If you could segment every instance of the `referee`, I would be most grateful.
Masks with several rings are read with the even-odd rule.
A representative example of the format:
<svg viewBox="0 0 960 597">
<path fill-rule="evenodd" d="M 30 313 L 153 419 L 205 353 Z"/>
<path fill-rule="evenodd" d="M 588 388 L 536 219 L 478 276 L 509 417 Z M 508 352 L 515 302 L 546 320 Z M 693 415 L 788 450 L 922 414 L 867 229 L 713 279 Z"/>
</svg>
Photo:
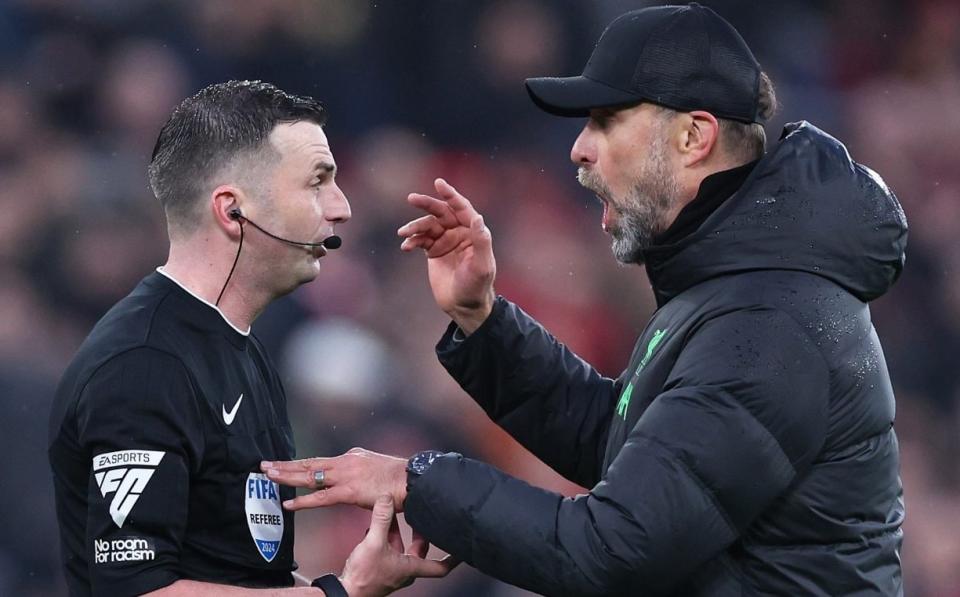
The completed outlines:
<svg viewBox="0 0 960 597">
<path fill-rule="evenodd" d="M 149 168 L 150 183 L 165 211 L 170 241 L 169 259 L 100 319 L 68 367 L 57 390 L 49 428 L 49 457 L 54 476 L 63 561 L 70 595 L 124 595 L 137 594 L 242 595 L 294 585 L 294 516 L 281 508 L 281 500 L 295 497 L 292 489 L 280 487 L 258 471 L 261 460 L 287 460 L 296 456 L 283 386 L 263 346 L 250 331 L 251 324 L 271 301 L 314 279 L 327 250 L 340 246 L 333 227 L 350 219 L 350 206 L 336 182 L 336 164 L 323 129 L 326 117 L 322 104 L 311 98 L 291 95 L 263 82 L 233 81 L 210 86 L 182 102 L 161 130 Z M 411 582 L 415 576 L 443 576 L 448 564 L 423 559 L 427 544 L 416 540 L 406 554 L 395 549 L 392 502 L 385 501 L 375 513 L 370 532 L 353 553 L 341 577 L 326 575 L 309 587 L 291 588 L 283 594 L 382 595 Z"/>
</svg>

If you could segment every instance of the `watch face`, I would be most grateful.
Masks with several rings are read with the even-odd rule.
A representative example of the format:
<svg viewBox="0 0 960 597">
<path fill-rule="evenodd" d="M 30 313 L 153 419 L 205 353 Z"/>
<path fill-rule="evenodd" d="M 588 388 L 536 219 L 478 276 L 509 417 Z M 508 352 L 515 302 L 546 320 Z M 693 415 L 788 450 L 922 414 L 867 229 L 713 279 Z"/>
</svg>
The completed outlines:
<svg viewBox="0 0 960 597">
<path fill-rule="evenodd" d="M 423 451 L 413 456 L 410 460 L 407 468 L 409 472 L 417 475 L 421 475 L 427 470 L 437 457 L 441 456 L 444 453 L 437 451 Z"/>
</svg>

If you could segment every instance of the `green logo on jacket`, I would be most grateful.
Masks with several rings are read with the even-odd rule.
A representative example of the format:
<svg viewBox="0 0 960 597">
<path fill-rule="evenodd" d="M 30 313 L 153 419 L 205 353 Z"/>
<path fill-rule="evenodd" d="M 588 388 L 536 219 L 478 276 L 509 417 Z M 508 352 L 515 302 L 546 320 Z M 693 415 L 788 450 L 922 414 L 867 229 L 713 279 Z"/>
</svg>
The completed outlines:
<svg viewBox="0 0 960 597">
<path fill-rule="evenodd" d="M 667 329 L 656 330 L 647 347 L 645 355 L 642 359 L 635 373 L 620 397 L 617 408 L 617 415 L 621 417 L 625 420 L 632 394 L 634 381 L 649 361 L 657 347 L 666 335 Z"/>
</svg>

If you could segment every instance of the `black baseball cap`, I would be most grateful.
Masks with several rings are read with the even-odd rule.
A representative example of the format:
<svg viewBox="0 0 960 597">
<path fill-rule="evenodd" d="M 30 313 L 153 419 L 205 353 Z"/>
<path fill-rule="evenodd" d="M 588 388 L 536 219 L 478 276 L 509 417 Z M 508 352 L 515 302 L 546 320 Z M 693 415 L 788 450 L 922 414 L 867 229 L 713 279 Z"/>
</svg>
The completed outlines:
<svg viewBox="0 0 960 597">
<path fill-rule="evenodd" d="M 694 2 L 687 5 L 651 7 L 629 12 L 616 19 L 604 30 L 581 76 L 531 78 L 526 80 L 527 91 L 538 106 L 551 114 L 570 117 L 588 116 L 591 108 L 625 106 L 646 101 L 681 111 L 705 110 L 717 117 L 749 123 L 762 121 L 759 104 L 760 66 L 746 43 L 734 27 L 710 8 Z"/>
</svg>

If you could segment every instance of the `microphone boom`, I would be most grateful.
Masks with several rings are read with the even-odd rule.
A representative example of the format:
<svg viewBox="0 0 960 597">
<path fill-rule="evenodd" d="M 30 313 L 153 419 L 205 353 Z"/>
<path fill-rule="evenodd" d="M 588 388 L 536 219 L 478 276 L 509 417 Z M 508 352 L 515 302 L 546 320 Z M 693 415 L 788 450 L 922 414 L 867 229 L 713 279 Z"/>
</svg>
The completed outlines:
<svg viewBox="0 0 960 597">
<path fill-rule="evenodd" d="M 328 250 L 334 250 L 339 248 L 342 244 L 342 239 L 336 235 L 332 235 L 317 243 L 309 242 L 300 242 L 284 238 L 274 234 L 264 229 L 253 221 L 242 215 L 238 209 L 235 213 L 231 213 L 232 219 L 240 219 L 249 223 L 261 232 L 270 237 L 288 244 L 309 247 L 322 247 Z"/>
</svg>

